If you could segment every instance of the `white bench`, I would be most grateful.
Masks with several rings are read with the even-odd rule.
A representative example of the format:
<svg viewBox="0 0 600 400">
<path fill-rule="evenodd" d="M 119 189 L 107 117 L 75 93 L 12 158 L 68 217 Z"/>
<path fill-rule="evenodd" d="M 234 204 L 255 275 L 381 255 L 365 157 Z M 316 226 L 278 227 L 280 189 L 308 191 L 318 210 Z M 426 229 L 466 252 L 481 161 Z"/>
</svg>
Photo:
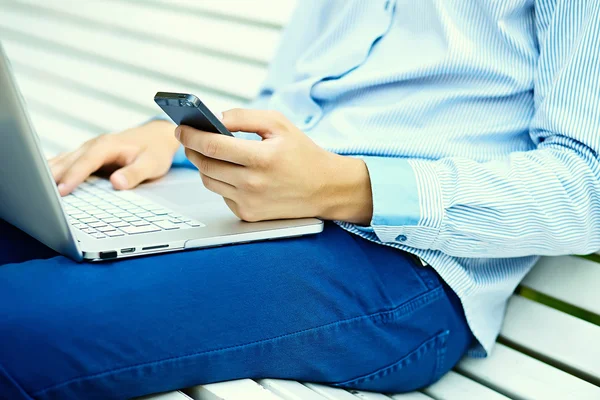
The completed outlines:
<svg viewBox="0 0 600 400">
<path fill-rule="evenodd" d="M 155 91 L 166 90 L 198 93 L 216 111 L 242 105 L 255 95 L 278 43 L 281 28 L 289 17 L 295 0 L 112 0 L 108 1 L 54 0 L 0 0 L 0 37 L 10 57 L 37 129 L 48 152 L 74 147 L 91 136 L 132 126 L 159 112 L 152 100 Z M 307 399 L 365 400 L 414 399 L 600 399 L 600 293 L 597 289 L 600 278 L 600 256 L 590 260 L 580 257 L 543 258 L 527 277 L 510 301 L 505 323 L 494 353 L 486 360 L 465 359 L 439 382 L 421 392 L 402 395 L 387 395 L 350 391 L 312 384 L 269 379 L 236 381 L 205 385 L 146 397 L 159 400 L 198 399 Z"/>
</svg>

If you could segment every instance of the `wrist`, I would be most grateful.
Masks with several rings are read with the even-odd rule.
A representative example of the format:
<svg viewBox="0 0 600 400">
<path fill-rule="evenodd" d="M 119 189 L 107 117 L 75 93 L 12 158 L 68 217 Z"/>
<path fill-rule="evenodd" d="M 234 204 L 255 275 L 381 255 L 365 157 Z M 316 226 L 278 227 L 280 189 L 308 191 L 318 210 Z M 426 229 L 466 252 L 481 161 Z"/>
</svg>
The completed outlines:
<svg viewBox="0 0 600 400">
<path fill-rule="evenodd" d="M 163 120 L 157 119 L 159 120 L 153 120 L 142 126 L 143 129 L 147 131 L 146 134 L 154 135 L 155 137 L 159 138 L 164 145 L 172 154 L 176 153 L 180 146 L 180 142 L 175 138 L 174 133 L 175 125 L 169 121 Z"/>
<path fill-rule="evenodd" d="M 322 203 L 320 218 L 328 220 L 338 220 L 368 226 L 371 222 L 373 211 L 373 204 L 370 177 L 366 164 L 361 159 L 330 153 L 329 166 L 327 175 L 327 181 L 323 186 L 324 192 L 321 197 Z"/>
</svg>

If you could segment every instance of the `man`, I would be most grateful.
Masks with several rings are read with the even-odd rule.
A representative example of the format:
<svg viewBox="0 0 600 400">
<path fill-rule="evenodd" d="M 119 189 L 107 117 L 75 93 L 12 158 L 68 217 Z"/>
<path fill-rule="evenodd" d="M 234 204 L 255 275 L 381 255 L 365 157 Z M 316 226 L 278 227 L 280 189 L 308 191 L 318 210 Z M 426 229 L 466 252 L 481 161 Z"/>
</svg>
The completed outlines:
<svg viewBox="0 0 600 400">
<path fill-rule="evenodd" d="M 3 227 L 2 251 L 4 267 L 0 268 L 0 394 L 11 399 L 121 398 L 222 380 L 267 377 L 296 379 L 385 392 L 409 391 L 432 383 L 455 365 L 465 352 L 482 357 L 492 350 L 509 296 L 540 255 L 587 253 L 600 249 L 600 45 L 600 3 L 593 0 L 424 0 L 323 1 L 301 4 L 292 18 L 254 109 L 226 111 L 221 119 L 230 131 L 257 132 L 262 141 L 225 137 L 178 126 L 160 120 L 113 135 L 102 136 L 50 161 L 60 191 L 64 196 L 100 167 L 113 167 L 111 182 L 121 191 L 166 173 L 172 163 L 185 164 L 183 153 L 198 168 L 203 185 L 222 196 L 234 214 L 247 221 L 315 216 L 331 221 L 322 235 L 174 254 L 99 265 L 77 265 L 38 246 L 7 226 Z"/>
</svg>

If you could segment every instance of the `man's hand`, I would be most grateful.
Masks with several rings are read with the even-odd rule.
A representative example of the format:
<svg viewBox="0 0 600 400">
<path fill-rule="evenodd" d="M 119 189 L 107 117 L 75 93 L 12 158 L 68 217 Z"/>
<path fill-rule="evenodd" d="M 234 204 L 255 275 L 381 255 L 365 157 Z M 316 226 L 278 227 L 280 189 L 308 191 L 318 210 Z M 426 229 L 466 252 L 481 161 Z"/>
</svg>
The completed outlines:
<svg viewBox="0 0 600 400">
<path fill-rule="evenodd" d="M 222 122 L 231 131 L 255 132 L 262 137 L 262 141 L 245 140 L 196 130 L 183 125 L 176 129 L 176 136 L 185 147 L 188 159 L 197 167 L 206 188 L 224 197 L 227 204 L 238 217 L 246 221 L 309 217 L 319 217 L 323 219 L 338 220 L 368 225 L 372 215 L 372 199 L 370 182 L 367 168 L 362 160 L 336 155 L 319 147 L 279 112 L 236 109 L 224 112 Z"/>
<path fill-rule="evenodd" d="M 171 165 L 173 157 L 180 144 L 172 136 L 174 125 L 165 121 L 153 121 L 142 126 L 127 130 L 117 134 L 103 135 L 88 141 L 75 151 L 62 154 L 50 160 L 49 164 L 61 195 L 65 196 L 71 192 L 88 177 L 99 169 L 104 168 L 114 171 L 110 176 L 110 180 L 115 189 L 131 189 L 146 180 L 160 177 L 167 173 Z"/>
</svg>

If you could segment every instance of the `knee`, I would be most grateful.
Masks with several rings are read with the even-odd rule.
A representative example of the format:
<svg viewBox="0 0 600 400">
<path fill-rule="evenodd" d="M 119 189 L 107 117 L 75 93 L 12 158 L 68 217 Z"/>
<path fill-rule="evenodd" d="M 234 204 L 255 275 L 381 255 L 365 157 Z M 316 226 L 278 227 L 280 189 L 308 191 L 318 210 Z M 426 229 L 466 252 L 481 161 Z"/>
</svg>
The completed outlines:
<svg viewBox="0 0 600 400">
<path fill-rule="evenodd" d="M 0 353 L 0 398 L 15 399 L 32 399 L 34 393 L 78 374 L 77 362 L 73 357 L 73 351 L 79 345 L 75 339 L 78 334 L 77 321 L 72 310 L 57 306 L 48 299 L 44 302 L 37 301 L 31 298 L 27 299 L 22 298 L 15 302 L 0 308 L 0 318 L 2 322 L 0 329 L 0 342 L 2 349 Z M 4 397 L 7 392 L 12 395 Z"/>
</svg>

